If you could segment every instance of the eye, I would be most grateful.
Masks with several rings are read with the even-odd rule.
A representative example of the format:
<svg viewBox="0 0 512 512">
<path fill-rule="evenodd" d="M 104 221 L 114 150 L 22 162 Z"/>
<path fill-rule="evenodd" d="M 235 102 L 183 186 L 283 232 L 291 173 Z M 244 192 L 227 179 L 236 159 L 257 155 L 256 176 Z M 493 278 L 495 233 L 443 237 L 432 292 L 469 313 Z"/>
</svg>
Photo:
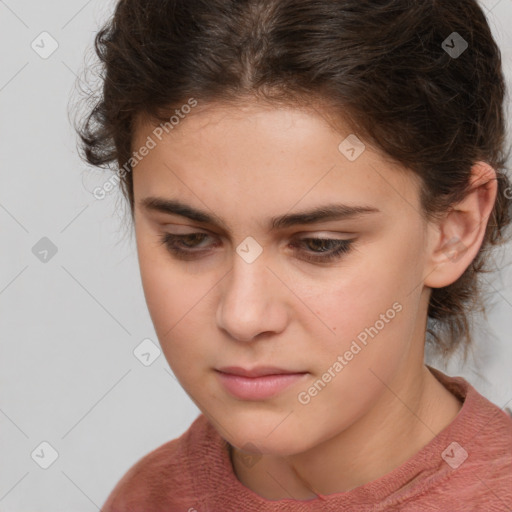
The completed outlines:
<svg viewBox="0 0 512 512">
<path fill-rule="evenodd" d="M 311 247 L 311 242 L 313 243 L 313 247 L 320 248 L 320 250 L 316 250 L 305 252 L 303 258 L 307 261 L 314 262 L 327 263 L 339 259 L 350 251 L 354 239 L 350 240 L 309 237 L 307 238 L 298 239 L 300 243 L 305 243 L 305 245 Z M 296 245 L 296 243 L 290 245 Z"/>
<path fill-rule="evenodd" d="M 316 249 L 304 251 L 300 249 L 301 259 L 311 262 L 326 263 L 339 259 L 350 251 L 352 245 L 355 240 L 334 239 L 324 238 L 309 237 L 300 239 L 290 244 L 291 248 L 303 245 L 307 246 L 311 248 L 311 242 Z M 177 259 L 186 260 L 193 260 L 198 258 L 200 253 L 207 252 L 211 245 L 203 246 L 203 248 L 198 250 L 204 240 L 209 238 L 209 234 L 197 232 L 184 235 L 178 235 L 169 233 L 165 233 L 160 237 L 161 244 L 166 246 L 167 250 L 173 254 Z"/>
<path fill-rule="evenodd" d="M 164 233 L 160 240 L 162 245 L 165 245 L 168 250 L 176 257 L 183 260 L 191 260 L 197 257 L 194 253 L 202 252 L 204 251 L 191 250 L 198 246 L 198 241 L 200 242 L 209 236 L 205 233 L 201 233 L 192 233 L 184 235 L 177 235 L 169 233 Z"/>
</svg>

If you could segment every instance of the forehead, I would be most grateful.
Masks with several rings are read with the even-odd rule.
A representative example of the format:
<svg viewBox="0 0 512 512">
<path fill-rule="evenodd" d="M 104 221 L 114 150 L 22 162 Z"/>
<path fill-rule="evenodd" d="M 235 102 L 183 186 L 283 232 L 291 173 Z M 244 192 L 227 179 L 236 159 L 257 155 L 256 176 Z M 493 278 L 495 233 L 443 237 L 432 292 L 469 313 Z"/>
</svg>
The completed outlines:
<svg viewBox="0 0 512 512">
<path fill-rule="evenodd" d="M 134 169 L 134 189 L 136 196 L 153 196 L 188 199 L 198 206 L 202 203 L 217 206 L 228 202 L 235 203 L 239 206 L 252 205 L 255 215 L 262 207 L 278 214 L 297 205 L 297 209 L 326 203 L 369 204 L 382 210 L 410 207 L 417 203 L 419 182 L 414 175 L 366 143 L 357 159 L 348 158 L 345 147 L 354 139 L 349 127 L 341 121 L 334 128 L 321 113 L 291 107 L 277 108 L 252 104 L 238 105 L 218 105 L 206 108 L 197 107 L 191 115 L 184 115 L 177 125 L 168 126 L 164 130 L 142 118 L 138 119 L 132 145 L 132 150 L 145 146 L 152 139 L 152 148 Z"/>
</svg>

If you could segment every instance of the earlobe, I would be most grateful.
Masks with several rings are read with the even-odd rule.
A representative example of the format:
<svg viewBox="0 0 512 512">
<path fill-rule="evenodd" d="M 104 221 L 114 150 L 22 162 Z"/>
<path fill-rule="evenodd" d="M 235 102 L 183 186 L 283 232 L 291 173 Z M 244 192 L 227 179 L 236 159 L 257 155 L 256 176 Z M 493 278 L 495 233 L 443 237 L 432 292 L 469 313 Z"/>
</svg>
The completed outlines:
<svg viewBox="0 0 512 512">
<path fill-rule="evenodd" d="M 455 205 L 448 211 L 443 219 L 437 223 L 435 230 L 431 230 L 431 251 L 428 257 L 428 272 L 424 285 L 434 288 L 446 287 L 456 281 L 466 270 L 478 253 L 484 238 L 489 218 L 493 209 L 497 193 L 497 176 L 495 170 L 488 164 L 484 162 L 478 162 L 472 168 L 471 184 L 470 190 L 464 199 Z"/>
</svg>

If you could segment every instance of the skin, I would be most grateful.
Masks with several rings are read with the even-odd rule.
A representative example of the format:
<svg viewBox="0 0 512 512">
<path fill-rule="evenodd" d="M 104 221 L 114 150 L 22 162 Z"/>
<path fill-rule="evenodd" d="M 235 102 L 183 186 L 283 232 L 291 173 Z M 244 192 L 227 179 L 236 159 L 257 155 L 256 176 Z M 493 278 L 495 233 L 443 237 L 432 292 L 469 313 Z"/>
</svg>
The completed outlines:
<svg viewBox="0 0 512 512">
<path fill-rule="evenodd" d="M 335 130 L 317 111 L 296 108 L 273 108 L 254 102 L 197 108 L 171 132 L 134 168 L 135 231 L 142 282 L 151 318 L 168 363 L 186 392 L 230 445 L 234 472 L 242 483 L 265 499 L 313 499 L 317 492 L 325 495 L 346 491 L 384 475 L 414 455 L 455 418 L 462 404 L 434 378 L 423 364 L 427 309 L 431 288 L 445 286 L 457 280 L 477 254 L 496 195 L 496 175 L 490 166 L 478 162 L 473 168 L 474 191 L 439 222 L 427 223 L 420 212 L 418 179 L 369 145 L 360 157 L 350 162 L 337 148 L 351 132 L 348 127 Z M 257 401 L 236 399 L 223 388 L 214 369 L 229 365 L 245 366 L 272 365 L 309 374 L 271 399 Z M 328 203 L 371 206 L 381 211 L 356 218 L 300 225 L 273 232 L 267 228 L 268 218 L 307 209 Z M 403 309 L 305 406 L 297 397 L 319 379 L 365 328 L 370 327 L 398 301 Z M 150 196 L 179 200 L 223 219 L 225 228 L 143 208 L 140 201 Z M 322 250 L 317 244 L 289 245 L 304 237 L 356 239 L 350 251 L 330 263 L 314 263 L 303 259 Z M 163 234 L 205 233 L 208 237 L 188 240 L 196 259 L 179 260 L 159 240 Z M 235 250 L 250 235 L 264 250 L 250 265 Z M 138 119 L 132 148 L 143 147 L 155 126 Z M 460 242 L 458 257 L 448 257 L 446 242 L 456 236 Z M 243 452 L 256 455 L 252 466 L 242 461 Z"/>
</svg>

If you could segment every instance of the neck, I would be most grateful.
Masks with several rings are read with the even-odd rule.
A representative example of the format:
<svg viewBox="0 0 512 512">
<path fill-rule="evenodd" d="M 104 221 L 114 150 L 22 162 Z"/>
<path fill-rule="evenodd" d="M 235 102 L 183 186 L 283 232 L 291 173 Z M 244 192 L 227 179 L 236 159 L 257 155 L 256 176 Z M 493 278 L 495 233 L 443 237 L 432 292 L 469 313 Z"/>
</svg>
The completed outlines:
<svg viewBox="0 0 512 512">
<path fill-rule="evenodd" d="M 263 455 L 256 465 L 250 468 L 244 465 L 237 449 L 233 447 L 231 453 L 234 472 L 244 485 L 265 498 L 273 500 L 289 498 L 304 500 L 315 498 L 319 494 L 326 495 L 348 491 L 385 475 L 414 455 L 429 442 L 455 418 L 462 405 L 422 364 L 420 372 L 411 373 L 384 385 L 380 397 L 371 409 L 349 427 L 307 451 L 286 457 Z"/>
</svg>

